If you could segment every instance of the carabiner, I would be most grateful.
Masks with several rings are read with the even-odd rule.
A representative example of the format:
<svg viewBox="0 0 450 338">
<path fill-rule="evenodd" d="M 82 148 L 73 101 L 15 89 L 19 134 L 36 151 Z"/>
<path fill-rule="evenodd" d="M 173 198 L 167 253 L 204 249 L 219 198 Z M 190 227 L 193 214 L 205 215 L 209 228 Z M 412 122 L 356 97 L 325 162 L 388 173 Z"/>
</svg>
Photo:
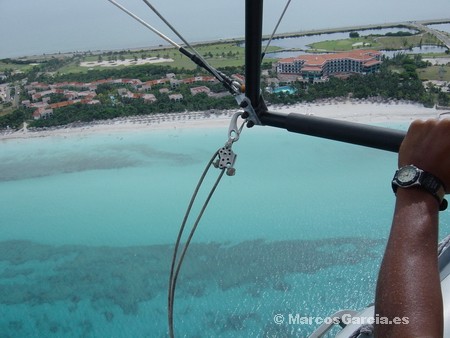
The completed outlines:
<svg viewBox="0 0 450 338">
<path fill-rule="evenodd" d="M 226 169 L 227 176 L 233 176 L 236 171 L 234 167 L 237 155 L 233 152 L 232 147 L 233 143 L 237 141 L 239 138 L 245 122 L 244 122 L 240 128 L 238 128 L 237 123 L 238 118 L 242 115 L 242 112 L 236 112 L 232 117 L 229 128 L 228 133 L 228 139 L 226 143 L 223 147 L 218 150 L 218 159 L 214 163 L 215 168 Z"/>
<path fill-rule="evenodd" d="M 242 112 L 236 112 L 232 117 L 229 128 L 228 133 L 228 140 L 227 145 L 231 146 L 231 144 L 235 142 L 239 139 L 242 128 L 238 128 L 237 123 L 238 118 L 242 115 Z"/>
</svg>

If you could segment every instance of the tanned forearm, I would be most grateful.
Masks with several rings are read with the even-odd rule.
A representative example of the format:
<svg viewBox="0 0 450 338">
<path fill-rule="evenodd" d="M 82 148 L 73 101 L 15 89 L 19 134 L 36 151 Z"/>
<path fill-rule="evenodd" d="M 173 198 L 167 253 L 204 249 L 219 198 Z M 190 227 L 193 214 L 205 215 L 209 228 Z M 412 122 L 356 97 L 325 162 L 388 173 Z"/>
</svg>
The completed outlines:
<svg viewBox="0 0 450 338">
<path fill-rule="evenodd" d="M 396 317 L 401 318 L 408 317 L 408 324 L 386 325 L 381 324 L 375 325 L 375 337 L 443 337 L 443 308 L 437 260 L 438 214 L 438 204 L 435 198 L 427 192 L 418 188 L 409 189 L 398 189 L 396 205 L 391 231 L 377 285 L 375 314 L 380 317 L 386 317 L 390 320 Z"/>
</svg>

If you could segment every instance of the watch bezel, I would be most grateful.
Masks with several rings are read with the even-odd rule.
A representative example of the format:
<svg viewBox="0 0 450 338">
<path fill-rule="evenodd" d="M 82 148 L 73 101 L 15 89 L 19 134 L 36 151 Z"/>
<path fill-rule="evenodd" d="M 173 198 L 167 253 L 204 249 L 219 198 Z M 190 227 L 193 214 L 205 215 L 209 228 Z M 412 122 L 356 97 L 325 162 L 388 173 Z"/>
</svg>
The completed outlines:
<svg viewBox="0 0 450 338">
<path fill-rule="evenodd" d="M 395 176 L 395 181 L 399 186 L 404 187 L 409 187 L 415 185 L 420 184 L 419 182 L 420 176 L 423 171 L 415 166 L 413 165 L 408 165 L 398 169 L 398 170 Z M 399 179 L 399 178 L 403 172 L 407 171 L 411 171 L 412 169 L 414 172 L 414 177 L 406 181 L 403 181 Z"/>
<path fill-rule="evenodd" d="M 444 184 L 436 177 L 432 174 L 422 170 L 417 167 L 413 165 L 407 165 L 402 167 L 397 170 L 392 181 L 392 188 L 394 193 L 396 194 L 399 187 L 402 188 L 408 188 L 417 186 L 422 188 L 427 191 L 435 197 L 439 205 L 439 210 L 442 211 L 446 209 L 448 204 L 445 198 L 446 190 Z M 399 180 L 399 176 L 401 176 L 402 171 L 406 170 L 414 170 L 414 177 L 406 181 Z"/>
</svg>

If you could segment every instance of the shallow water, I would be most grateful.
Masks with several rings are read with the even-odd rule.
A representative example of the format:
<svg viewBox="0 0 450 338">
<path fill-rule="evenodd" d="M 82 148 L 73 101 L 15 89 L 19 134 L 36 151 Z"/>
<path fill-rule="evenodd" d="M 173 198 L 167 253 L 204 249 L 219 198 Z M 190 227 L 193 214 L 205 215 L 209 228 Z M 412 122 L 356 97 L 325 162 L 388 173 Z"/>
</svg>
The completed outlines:
<svg viewBox="0 0 450 338">
<path fill-rule="evenodd" d="M 0 150 L 0 333 L 7 337 L 132 337 L 165 337 L 167 333 L 166 296 L 169 262 L 178 229 L 191 194 L 204 166 L 214 151 L 226 142 L 226 129 L 173 129 L 168 131 L 92 135 L 87 137 L 59 137 L 1 142 Z M 378 268 L 388 233 L 394 198 L 389 183 L 396 164 L 395 154 L 322 140 L 263 127 L 245 130 L 234 149 L 238 155 L 236 177 L 224 177 L 200 224 L 180 275 L 175 302 L 175 331 L 179 337 L 226 337 L 305 336 L 313 330 L 313 325 L 276 325 L 273 320 L 274 314 L 299 314 L 307 316 L 325 316 L 340 308 L 360 308 L 372 302 Z M 199 198 L 203 199 L 218 172 L 212 171 Z M 442 215 L 441 235 L 448 232 L 448 215 Z"/>
<path fill-rule="evenodd" d="M 310 45 L 317 42 L 329 40 L 335 40 L 346 39 L 350 36 L 348 32 L 340 32 L 334 33 L 316 35 L 277 39 L 273 40 L 272 45 L 287 49 L 295 48 L 302 50 L 267 53 L 267 57 L 278 58 L 284 58 L 295 57 L 304 54 L 310 54 L 308 51 Z M 435 45 L 422 45 L 424 46 L 407 49 L 388 51 L 382 50 L 383 54 L 389 57 L 393 57 L 397 53 L 412 54 L 444 53 L 448 48 Z M 366 30 L 358 31 L 360 36 L 377 35 L 384 35 L 387 33 L 395 33 L 400 31 L 413 33 L 413 35 L 416 31 L 402 27 L 403 28 L 391 28 L 372 30 Z M 448 31 L 450 24 L 442 24 L 438 25 L 430 25 L 431 28 L 446 31 Z"/>
<path fill-rule="evenodd" d="M 449 33 L 450 33 L 450 23 L 446 23 L 448 24 L 443 24 L 429 25 L 430 28 L 442 31 Z"/>
</svg>

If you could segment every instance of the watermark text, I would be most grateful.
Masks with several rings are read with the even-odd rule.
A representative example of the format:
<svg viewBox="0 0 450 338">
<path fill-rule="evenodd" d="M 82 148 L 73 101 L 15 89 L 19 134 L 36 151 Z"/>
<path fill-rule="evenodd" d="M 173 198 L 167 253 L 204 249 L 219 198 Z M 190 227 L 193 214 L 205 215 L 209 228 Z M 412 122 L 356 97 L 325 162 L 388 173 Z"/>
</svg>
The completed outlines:
<svg viewBox="0 0 450 338">
<path fill-rule="evenodd" d="M 349 314 L 345 314 L 340 317 L 323 317 L 303 316 L 299 314 L 294 314 L 290 313 L 285 315 L 283 314 L 275 314 L 273 318 L 274 323 L 280 325 L 320 325 L 325 324 L 329 325 L 342 323 L 346 325 L 354 324 L 359 325 L 371 324 L 382 325 L 393 325 L 409 324 L 409 317 L 398 317 L 390 318 L 377 315 L 373 317 L 352 316 Z"/>
</svg>

